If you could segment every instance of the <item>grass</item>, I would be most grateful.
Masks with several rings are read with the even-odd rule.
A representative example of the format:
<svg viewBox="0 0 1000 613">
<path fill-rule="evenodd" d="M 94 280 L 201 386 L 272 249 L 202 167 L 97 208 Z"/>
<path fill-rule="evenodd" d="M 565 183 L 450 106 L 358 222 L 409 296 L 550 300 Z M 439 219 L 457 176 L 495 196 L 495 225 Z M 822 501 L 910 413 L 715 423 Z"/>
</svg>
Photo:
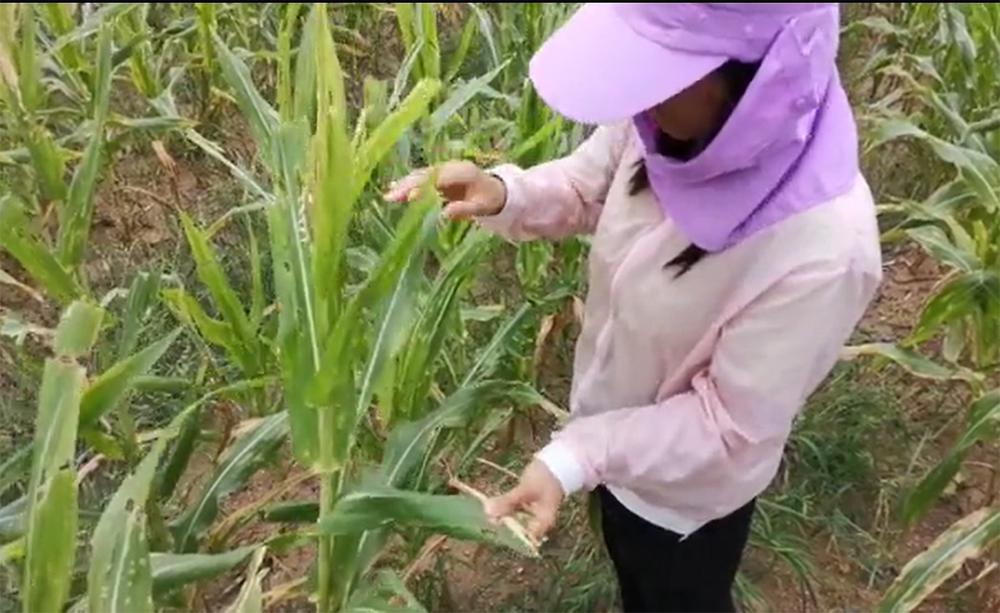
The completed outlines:
<svg viewBox="0 0 1000 613">
<path fill-rule="evenodd" d="M 150 346 L 179 328 L 177 304 L 154 294 L 144 303 L 134 282 L 139 271 L 164 273 L 158 289 L 181 289 L 225 325 L 235 325 L 221 307 L 225 292 L 205 281 L 206 259 L 195 258 L 177 217 L 184 211 L 203 232 L 226 214 L 232 217 L 209 241 L 232 293 L 247 312 L 280 298 L 282 271 L 268 262 L 280 249 L 248 180 L 235 180 L 229 168 L 194 142 L 188 129 L 219 143 L 224 156 L 280 201 L 292 186 L 321 195 L 337 185 L 285 179 L 264 156 L 253 112 L 223 69 L 226 49 L 249 64 L 262 97 L 282 112 L 281 33 L 305 26 L 305 9 L 292 21 L 277 5 L 149 4 L 109 17 L 116 49 L 132 40 L 139 51 L 117 65 L 110 105 L 115 126 L 94 187 L 94 208 L 83 260 L 65 260 L 86 289 L 85 302 L 105 301 L 107 322 L 94 349 L 79 360 L 93 377 L 133 351 Z M 201 581 L 157 595 L 158 609 L 222 609 L 238 595 L 226 586 L 255 585 L 245 557 L 226 567 L 224 557 L 247 548 L 267 547 L 261 589 L 270 610 L 301 609 L 315 590 L 315 543 L 301 521 L 260 521 L 272 502 L 315 504 L 321 487 L 340 499 L 329 466 L 316 466 L 295 430 L 241 464 L 226 463 L 260 418 L 275 417 L 297 388 L 286 371 L 270 364 L 255 374 L 239 363 L 231 346 L 214 341 L 208 328 L 187 325 L 146 372 L 126 382 L 127 392 L 107 408 L 99 428 L 81 426 L 72 464 L 79 469 L 104 456 L 77 493 L 81 520 L 71 597 L 87 596 L 86 562 L 102 543 L 90 542 L 97 519 L 154 450 L 140 435 L 162 429 L 205 393 L 269 376 L 283 381 L 265 389 L 223 393 L 198 408 L 163 452 L 143 519 L 157 551 L 192 565 L 195 553 L 214 556 L 215 569 L 192 568 Z M 757 610 L 875 609 L 906 563 L 976 504 L 985 505 L 991 471 L 965 467 L 916 523 L 900 519 L 922 477 L 948 457 L 968 402 L 987 389 L 956 382 L 911 356 L 887 370 L 861 360 L 844 364 L 811 400 L 797 425 L 779 477 L 764 498 L 740 581 L 740 601 Z M 567 5 L 520 5 L 524 11 L 468 5 L 365 5 L 329 7 L 343 71 L 348 129 L 369 137 L 422 77 L 442 80 L 430 107 L 465 99 L 443 122 L 419 118 L 391 139 L 351 222 L 343 286 L 322 276 L 296 290 L 345 291 L 362 283 L 381 254 L 402 237 L 399 213 L 377 202 L 378 187 L 410 166 L 457 155 L 488 163 L 505 156 L 527 163 L 563 154 L 581 134 L 543 108 L 523 84 L 526 57 L 567 11 Z M 389 431 L 440 410 L 443 399 L 470 387 L 463 373 L 524 384 L 565 407 L 574 334 L 571 297 L 582 293 L 582 241 L 512 246 L 494 241 L 468 261 L 441 351 L 418 373 L 437 387 L 412 397 L 408 378 L 375 390 L 380 406 L 389 399 L 407 418 L 370 417 L 359 429 L 350 472 L 379 467 Z M 583 501 L 573 501 L 539 560 L 450 538 L 417 568 L 410 566 L 434 533 L 403 522 L 373 568 L 396 574 L 362 574 L 364 590 L 394 575 L 409 578 L 395 599 L 412 594 L 429 610 L 592 611 L 616 607 L 613 574 L 590 530 Z M 906 27 L 891 36 L 878 28 L 848 28 L 844 46 L 845 68 L 868 141 L 906 111 L 940 139 L 971 147 L 921 104 L 899 73 L 913 62 L 906 52 L 955 47 L 927 36 L 937 19 L 952 18 L 944 3 L 925 3 L 944 12 L 893 5 L 848 5 L 848 25 L 887 16 Z M 516 473 L 552 426 L 552 419 L 533 402 L 498 402 L 496 415 L 478 416 L 442 437 L 423 462 L 430 467 L 406 487 L 439 497 L 447 494 L 441 462 L 481 490 L 494 493 L 510 480 L 473 459 L 484 459 Z M 906 345 L 949 262 L 923 264 L 918 235 L 885 246 L 892 260 L 885 288 L 858 333 L 860 341 L 897 341 L 947 365 L 989 371 L 989 348 L 977 358 L 946 359 L 926 340 Z M 50 352 L 44 337 L 30 336 L 21 346 L 7 333 L 0 341 L 0 454 L 5 462 L 35 437 L 43 359 Z M 45 126 L 65 147 L 70 168 L 93 141 L 73 130 L 92 121 L 91 86 L 97 75 L 81 58 L 96 56 L 98 36 L 48 52 L 61 61 L 56 75 L 77 98 L 49 94 L 54 114 L 28 105 L 18 112 L 4 96 L 4 116 Z M 954 170 L 920 145 L 892 140 L 888 149 L 866 149 L 866 168 L 882 202 L 923 202 Z M 1 296 L 6 332 L 24 323 L 54 329 L 60 309 L 46 290 L 48 279 L 33 277 L 3 239 L 0 268 L 47 297 L 38 302 L 9 284 Z M 24 142 L 19 128 L 0 136 L 0 181 L 26 203 L 37 230 L 54 201 L 46 196 L 41 164 L 6 155 Z M 428 238 L 413 303 L 435 300 L 432 285 L 468 236 L 463 228 L 439 228 Z M 960 588 L 983 564 L 963 559 L 951 581 L 940 580 L 926 610 L 989 610 L 990 594 Z M 159 515 L 175 529 L 198 499 L 215 511 L 199 516 L 196 544 L 156 544 Z M 18 610 L 21 561 L 7 558 L 0 586 L 1 610 Z M 989 94 L 969 87 L 954 95 L 969 123 L 988 120 Z M 950 89 L 965 59 L 950 52 L 938 54 L 932 93 Z M 69 33 L 77 24 L 48 8 L 29 11 L 47 33 Z M 28 491 L 28 481 L 11 469 L 0 489 L 0 512 Z M 909 210 L 882 215 L 887 233 L 915 227 L 920 215 Z M 261 355 L 278 339 L 277 317 L 261 316 Z M 967 15 L 971 36 L 982 37 L 992 16 L 974 6 Z M 963 466 L 990 465 L 992 447 L 978 443 Z M 228 465 L 241 477 L 219 491 L 205 488 Z M 357 321 L 369 331 L 384 314 L 375 300 Z M 394 353 L 400 365 L 424 345 L 416 335 L 399 337 L 412 354 Z M 187 71 L 172 89 L 167 86 L 170 67 Z M 141 119 L 153 129 L 125 128 L 121 118 Z M 316 61 L 322 75 L 336 72 L 328 56 Z M 992 66 L 987 44 L 980 44 L 984 67 Z M 327 586 L 325 601 L 335 600 L 339 585 Z M 336 534 L 335 555 L 351 535 Z M 5 556 L 14 541 L 1 530 Z M 983 267 L 996 256 L 982 248 Z M 958 222 L 975 229 L 976 215 Z M 527 298 L 534 307 L 516 315 Z"/>
</svg>

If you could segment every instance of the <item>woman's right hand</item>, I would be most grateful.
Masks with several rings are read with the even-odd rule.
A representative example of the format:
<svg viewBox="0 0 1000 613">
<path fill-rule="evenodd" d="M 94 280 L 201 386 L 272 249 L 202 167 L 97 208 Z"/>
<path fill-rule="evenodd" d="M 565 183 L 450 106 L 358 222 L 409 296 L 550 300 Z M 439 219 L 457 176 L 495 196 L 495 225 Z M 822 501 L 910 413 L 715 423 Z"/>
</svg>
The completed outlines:
<svg viewBox="0 0 1000 613">
<path fill-rule="evenodd" d="M 402 179 L 391 184 L 385 196 L 389 201 L 400 202 L 409 201 L 418 197 L 423 186 L 436 171 L 436 182 L 435 186 L 446 202 L 443 212 L 445 216 L 455 219 L 496 215 L 504 207 L 506 199 L 506 188 L 502 180 L 484 171 L 470 161 L 451 161 L 432 168 L 425 168 L 414 171 Z"/>
</svg>

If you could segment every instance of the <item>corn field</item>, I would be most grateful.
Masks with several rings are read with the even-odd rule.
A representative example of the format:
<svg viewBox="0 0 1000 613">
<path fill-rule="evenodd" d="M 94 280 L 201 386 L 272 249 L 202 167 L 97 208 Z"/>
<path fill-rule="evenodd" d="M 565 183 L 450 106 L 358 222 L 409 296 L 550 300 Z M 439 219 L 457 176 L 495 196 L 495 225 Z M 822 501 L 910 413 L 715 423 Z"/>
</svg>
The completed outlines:
<svg viewBox="0 0 1000 613">
<path fill-rule="evenodd" d="M 530 165 L 568 153 L 587 134 L 544 107 L 525 76 L 532 52 L 578 5 L 567 3 L 4 3 L 0 5 L 0 540 L 0 611 L 241 611 L 613 610 L 615 595 L 581 505 L 561 521 L 567 547 L 535 543 L 517 518 L 494 526 L 482 514 L 480 497 L 499 493 L 565 410 L 573 338 L 585 279 L 586 238 L 511 245 L 469 224 L 441 222 L 436 192 L 404 208 L 382 200 L 383 189 L 410 168 L 456 158 Z M 845 4 L 842 64 L 863 133 L 866 170 L 877 193 L 887 263 L 917 269 L 908 314 L 895 302 L 880 308 L 843 353 L 843 363 L 797 424 L 780 477 L 762 503 L 739 586 L 743 606 L 757 610 L 985 610 L 995 599 L 1000 518 L 996 440 L 1000 432 L 1000 55 L 1000 5 L 986 3 Z M 444 569 L 450 551 L 466 544 L 482 556 L 543 574 L 528 591 L 513 575 L 479 573 L 485 589 L 509 580 L 520 601 L 463 601 L 455 595 L 474 577 Z M 851 596 L 830 590 L 831 561 L 811 552 L 823 548 L 843 562 Z M 783 601 L 771 577 L 788 576 L 802 600 Z M 960 495 L 962 512 L 941 517 Z"/>
</svg>

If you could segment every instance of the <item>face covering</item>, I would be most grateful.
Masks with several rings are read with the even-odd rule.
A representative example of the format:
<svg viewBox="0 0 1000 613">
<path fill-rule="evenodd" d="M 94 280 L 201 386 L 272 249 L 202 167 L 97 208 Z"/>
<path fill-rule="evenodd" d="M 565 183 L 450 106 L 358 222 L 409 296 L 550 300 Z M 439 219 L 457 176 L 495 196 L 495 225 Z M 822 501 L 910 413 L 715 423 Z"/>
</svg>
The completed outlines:
<svg viewBox="0 0 1000 613">
<path fill-rule="evenodd" d="M 755 77 L 722 128 L 702 152 L 687 160 L 668 157 L 660 153 L 658 128 L 644 112 L 634 117 L 633 123 L 643 147 L 650 185 L 664 213 L 697 246 L 711 253 L 722 250 L 786 218 L 833 199 L 851 189 L 859 175 L 857 129 L 847 96 L 835 68 L 838 16 L 835 10 L 817 10 L 796 15 L 786 23 L 766 52 Z"/>
</svg>

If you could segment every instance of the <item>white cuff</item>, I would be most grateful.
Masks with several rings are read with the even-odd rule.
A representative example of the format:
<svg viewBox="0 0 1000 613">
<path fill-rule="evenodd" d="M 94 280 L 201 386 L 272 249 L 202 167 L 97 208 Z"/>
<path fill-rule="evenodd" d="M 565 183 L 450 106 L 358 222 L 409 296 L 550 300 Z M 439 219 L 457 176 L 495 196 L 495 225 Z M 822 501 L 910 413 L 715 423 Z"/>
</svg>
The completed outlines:
<svg viewBox="0 0 1000 613">
<path fill-rule="evenodd" d="M 572 450 L 564 443 L 557 441 L 552 441 L 536 454 L 536 458 L 545 464 L 559 482 L 566 497 L 583 488 L 585 479 L 584 469 L 580 464 Z"/>
<path fill-rule="evenodd" d="M 495 215 L 476 217 L 475 220 L 486 229 L 501 232 L 512 224 L 513 220 L 520 214 L 519 208 L 523 205 L 517 182 L 518 167 L 505 164 L 490 169 L 486 171 L 504 183 L 506 199 L 503 206 Z"/>
</svg>

